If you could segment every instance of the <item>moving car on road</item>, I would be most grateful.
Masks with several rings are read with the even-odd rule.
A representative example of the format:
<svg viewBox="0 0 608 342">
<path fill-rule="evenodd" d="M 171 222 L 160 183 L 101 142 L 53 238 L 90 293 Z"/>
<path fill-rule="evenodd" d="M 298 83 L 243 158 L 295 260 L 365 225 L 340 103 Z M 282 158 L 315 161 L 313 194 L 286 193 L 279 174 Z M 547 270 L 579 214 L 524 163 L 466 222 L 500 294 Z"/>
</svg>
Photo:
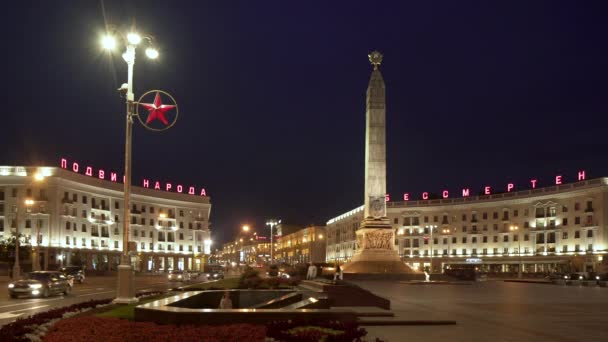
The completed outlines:
<svg viewBox="0 0 608 342">
<path fill-rule="evenodd" d="M 180 271 L 178 270 L 174 270 L 176 271 L 171 271 L 168 275 L 168 280 L 170 281 L 174 281 L 183 282 L 190 281 L 190 274 L 187 272 Z"/>
<path fill-rule="evenodd" d="M 85 279 L 85 275 L 84 270 L 82 267 L 78 266 L 67 266 L 60 268 L 60 270 L 59 271 L 63 273 L 66 277 L 73 277 L 74 281 L 79 283 L 81 284 L 83 283 Z"/>
<path fill-rule="evenodd" d="M 47 297 L 53 294 L 57 294 L 62 293 L 66 295 L 70 294 L 71 288 L 68 279 L 65 275 L 60 272 L 54 271 L 38 271 L 28 273 L 25 278 L 9 283 L 8 286 L 9 294 L 11 298 L 17 298 L 18 296 L 39 297 Z"/>
</svg>

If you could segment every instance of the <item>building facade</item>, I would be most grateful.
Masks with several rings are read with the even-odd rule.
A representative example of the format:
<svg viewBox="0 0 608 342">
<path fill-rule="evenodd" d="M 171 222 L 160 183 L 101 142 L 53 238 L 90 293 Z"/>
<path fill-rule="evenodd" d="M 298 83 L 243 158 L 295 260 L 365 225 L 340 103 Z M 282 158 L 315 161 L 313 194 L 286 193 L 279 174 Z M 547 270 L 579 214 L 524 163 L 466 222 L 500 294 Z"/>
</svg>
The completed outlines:
<svg viewBox="0 0 608 342">
<path fill-rule="evenodd" d="M 90 270 L 115 270 L 120 261 L 122 251 L 124 210 L 123 205 L 123 184 L 112 182 L 54 167 L 22 167 L 0 166 L 0 239 L 6 239 L 18 230 L 23 236 L 22 244 L 29 244 L 33 247 L 32 260 L 22 260 L 22 264 L 40 265 L 40 269 L 54 269 L 62 265 L 81 263 Z M 211 206 L 209 197 L 162 191 L 132 186 L 130 221 L 129 249 L 133 266 L 136 271 L 163 271 L 175 269 L 190 270 L 200 270 L 204 261 L 203 255 L 210 254 L 211 242 L 208 222 Z"/>
<path fill-rule="evenodd" d="M 325 262 L 326 256 L 326 232 L 324 226 L 311 226 L 296 231 L 290 234 L 283 235 L 277 238 L 275 253 L 275 260 L 278 262 L 292 264 L 313 262 L 314 263 L 321 263 Z"/>
<path fill-rule="evenodd" d="M 236 241 L 229 242 L 224 244 L 218 259 L 220 263 L 227 265 L 229 264 L 236 265 L 242 264 L 245 265 L 261 265 L 270 262 L 270 242 L 266 240 L 268 238 L 255 235 L 254 237 L 237 237 Z"/>
<path fill-rule="evenodd" d="M 483 272 L 518 272 L 521 264 L 522 272 L 605 271 L 608 240 L 608 177 L 542 188 L 482 196 L 432 200 L 387 202 L 387 215 L 396 233 L 395 245 L 402 260 L 415 270 L 430 269 L 434 272 L 441 272 L 447 268 L 473 264 Z M 327 226 L 327 262 L 347 262 L 356 249 L 355 233 L 363 217 L 362 206 L 328 221 Z"/>
</svg>

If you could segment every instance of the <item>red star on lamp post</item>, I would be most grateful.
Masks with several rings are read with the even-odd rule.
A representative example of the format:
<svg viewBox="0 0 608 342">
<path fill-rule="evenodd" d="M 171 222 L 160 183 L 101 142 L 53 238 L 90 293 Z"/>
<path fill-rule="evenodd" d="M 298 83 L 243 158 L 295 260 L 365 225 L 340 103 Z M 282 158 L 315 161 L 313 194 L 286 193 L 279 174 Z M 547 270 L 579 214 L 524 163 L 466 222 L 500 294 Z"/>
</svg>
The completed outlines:
<svg viewBox="0 0 608 342">
<path fill-rule="evenodd" d="M 166 105 L 161 103 L 160 93 L 156 91 L 156 95 L 153 104 L 143 103 L 139 104 L 149 111 L 148 117 L 145 124 L 148 124 L 156 119 L 167 125 L 169 124 L 165 116 L 166 112 L 176 107 L 175 105 Z"/>
</svg>

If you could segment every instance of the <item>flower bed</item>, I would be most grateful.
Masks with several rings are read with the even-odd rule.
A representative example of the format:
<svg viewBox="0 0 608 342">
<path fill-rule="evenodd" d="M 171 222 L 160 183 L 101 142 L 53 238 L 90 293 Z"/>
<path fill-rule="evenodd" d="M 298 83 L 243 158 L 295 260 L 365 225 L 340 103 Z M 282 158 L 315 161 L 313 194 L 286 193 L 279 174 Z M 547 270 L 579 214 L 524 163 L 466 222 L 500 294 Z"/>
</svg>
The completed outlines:
<svg viewBox="0 0 608 342">
<path fill-rule="evenodd" d="M 368 332 L 364 329 L 359 327 L 357 323 L 349 323 L 337 321 L 304 322 L 290 321 L 278 321 L 267 324 L 267 336 L 278 341 L 287 341 L 310 342 L 323 341 L 327 342 L 338 341 L 360 341 Z"/>
<path fill-rule="evenodd" d="M 235 324 L 222 326 L 160 325 L 149 322 L 136 322 L 112 318 L 105 318 L 90 316 L 76 317 L 63 320 L 54 325 L 44 339 L 45 342 L 65 342 L 76 341 L 101 342 L 128 341 L 132 342 L 167 341 L 176 342 L 185 341 L 264 341 L 266 334 L 266 329 L 262 326 L 247 324 Z"/>
<path fill-rule="evenodd" d="M 102 306 L 109 305 L 113 299 L 102 299 L 100 300 L 92 300 L 35 314 L 25 318 L 21 318 L 0 328 L 0 341 L 32 341 L 40 340 L 51 326 L 61 319 L 70 317 L 80 313 L 86 311 Z M 144 298 L 159 295 L 165 293 L 160 291 L 139 292 L 135 297 Z"/>
<path fill-rule="evenodd" d="M 11 323 L 4 326 L 0 329 L 0 341 L 29 341 L 39 339 L 46 331 L 46 329 L 58 320 L 65 317 L 69 317 L 78 313 L 103 305 L 108 305 L 113 299 L 105 299 L 101 300 L 92 300 L 35 314 L 25 318 L 21 318 Z"/>
</svg>

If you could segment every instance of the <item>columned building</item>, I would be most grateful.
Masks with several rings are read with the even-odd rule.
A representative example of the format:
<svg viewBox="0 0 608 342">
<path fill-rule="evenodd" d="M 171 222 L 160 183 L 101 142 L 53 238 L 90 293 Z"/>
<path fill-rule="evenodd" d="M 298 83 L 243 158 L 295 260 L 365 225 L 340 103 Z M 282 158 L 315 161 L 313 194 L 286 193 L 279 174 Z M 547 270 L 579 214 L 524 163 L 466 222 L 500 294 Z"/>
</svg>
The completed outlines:
<svg viewBox="0 0 608 342">
<path fill-rule="evenodd" d="M 321 263 L 325 262 L 326 256 L 326 239 L 325 226 L 310 226 L 296 231 L 290 234 L 283 235 L 277 238 L 276 246 L 274 255 L 275 261 L 284 263 L 293 264 L 313 262 L 314 263 Z"/>
<path fill-rule="evenodd" d="M 31 245 L 33 250 L 31 260 L 21 260 L 22 267 L 26 270 L 38 263 L 41 269 L 55 269 L 60 266 L 81 263 L 89 270 L 115 270 L 120 261 L 123 237 L 123 220 L 130 220 L 130 245 L 131 261 L 136 271 L 163 271 L 175 269 L 188 270 L 202 270 L 203 256 L 210 254 L 211 241 L 208 222 L 211 206 L 209 197 L 132 186 L 130 218 L 123 217 L 123 184 L 72 172 L 62 168 L 48 167 L 22 167 L 0 166 L 0 239 L 6 239 L 15 232 L 17 225 L 23 238 L 21 243 Z"/>
<path fill-rule="evenodd" d="M 393 202 L 387 202 L 387 215 L 396 233 L 395 245 L 402 260 L 415 270 L 430 269 L 434 272 L 441 272 L 449 267 L 459 267 L 463 265 L 475 265 L 479 270 L 494 273 L 518 271 L 521 264 L 523 272 L 606 271 L 608 240 L 608 177 L 542 188 L 498 194 L 447 199 Z M 356 249 L 355 233 L 363 219 L 362 206 L 327 221 L 327 262 L 347 262 Z"/>
</svg>

